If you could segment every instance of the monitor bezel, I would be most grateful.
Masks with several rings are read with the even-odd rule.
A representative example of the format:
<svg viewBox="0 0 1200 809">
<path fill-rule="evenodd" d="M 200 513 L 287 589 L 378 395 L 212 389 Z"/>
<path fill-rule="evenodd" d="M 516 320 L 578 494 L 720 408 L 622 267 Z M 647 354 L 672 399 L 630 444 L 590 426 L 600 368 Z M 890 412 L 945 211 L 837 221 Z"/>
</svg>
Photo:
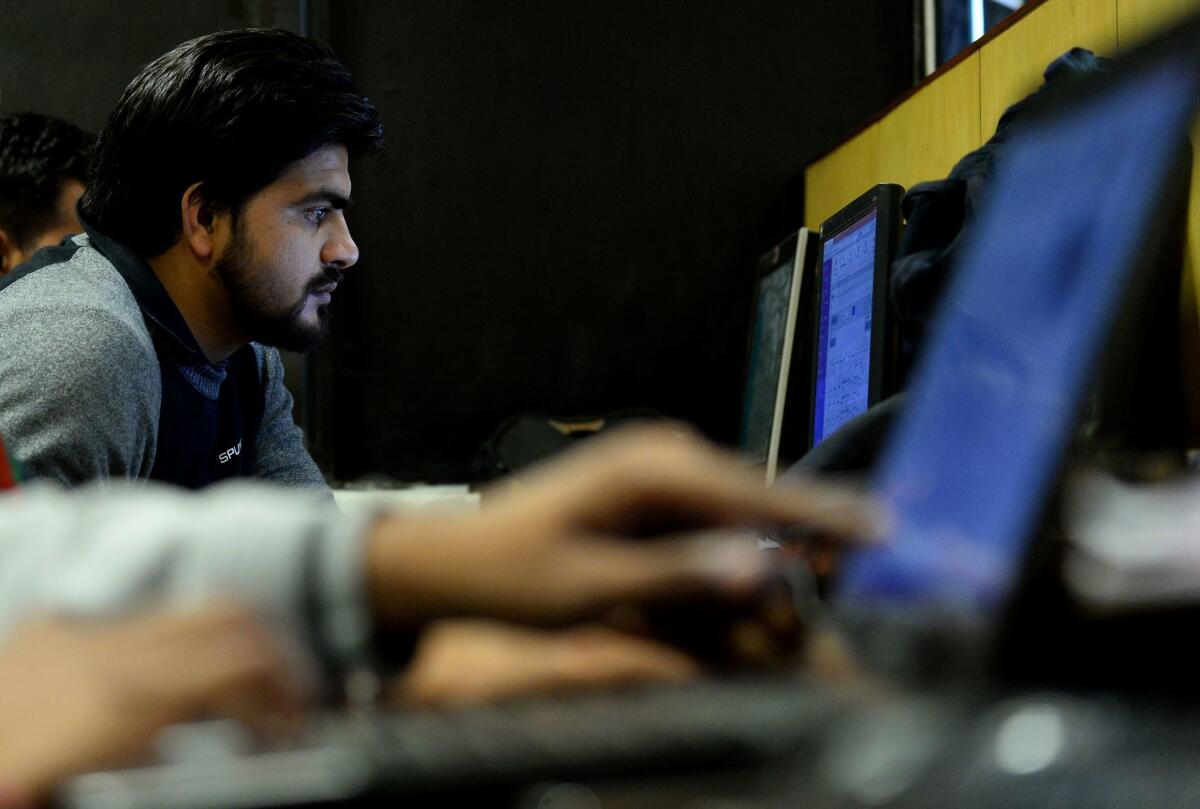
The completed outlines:
<svg viewBox="0 0 1200 809">
<path fill-rule="evenodd" d="M 746 395 L 752 371 L 754 340 L 757 322 L 760 290 L 765 279 L 787 262 L 792 262 L 792 276 L 784 341 L 780 355 L 780 369 L 773 402 L 772 424 L 764 465 L 767 484 L 772 483 L 778 470 L 780 456 L 787 443 L 785 436 L 790 422 L 799 415 L 803 424 L 807 419 L 807 413 L 794 414 L 795 405 L 808 403 L 807 391 L 795 391 L 796 380 L 807 382 L 809 369 L 803 365 L 808 353 L 802 343 L 808 330 L 813 271 L 818 250 L 816 233 L 802 227 L 761 256 L 756 265 L 755 283 L 750 305 L 749 327 L 743 366 L 741 423 L 739 429 L 739 448 L 745 453 Z"/>
</svg>

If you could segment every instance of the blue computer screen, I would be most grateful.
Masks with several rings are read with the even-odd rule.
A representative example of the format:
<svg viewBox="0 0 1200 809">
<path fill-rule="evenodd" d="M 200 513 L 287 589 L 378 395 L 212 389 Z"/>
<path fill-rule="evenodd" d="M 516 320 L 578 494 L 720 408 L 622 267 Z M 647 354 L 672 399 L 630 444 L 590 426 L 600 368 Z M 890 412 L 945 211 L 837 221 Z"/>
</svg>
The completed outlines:
<svg viewBox="0 0 1200 809">
<path fill-rule="evenodd" d="M 919 604 L 979 615 L 993 608 L 1007 594 L 1059 469 L 1096 362 L 1107 341 L 1130 272 L 1135 267 L 1168 174 L 1181 147 L 1196 95 L 1196 71 L 1174 62 L 1116 85 L 1012 140 L 995 177 L 923 356 L 903 415 L 877 469 L 874 489 L 893 517 L 886 547 L 848 557 L 838 589 L 843 603 Z"/>
<path fill-rule="evenodd" d="M 813 421 L 813 445 L 818 443 L 842 424 L 867 409 L 870 383 L 872 310 L 876 248 L 877 212 L 872 211 L 823 243 Z"/>
</svg>

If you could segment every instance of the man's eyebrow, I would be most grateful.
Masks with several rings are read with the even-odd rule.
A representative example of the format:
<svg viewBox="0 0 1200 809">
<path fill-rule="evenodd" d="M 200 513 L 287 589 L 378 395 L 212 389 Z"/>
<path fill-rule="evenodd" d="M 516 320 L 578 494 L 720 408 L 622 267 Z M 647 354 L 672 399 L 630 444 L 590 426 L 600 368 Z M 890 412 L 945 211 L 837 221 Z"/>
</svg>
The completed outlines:
<svg viewBox="0 0 1200 809">
<path fill-rule="evenodd" d="M 347 208 L 351 205 L 351 200 L 345 195 L 337 191 L 330 189 L 319 189 L 305 196 L 294 203 L 297 206 L 302 206 L 320 202 L 327 203 L 335 209 L 340 210 Z"/>
</svg>

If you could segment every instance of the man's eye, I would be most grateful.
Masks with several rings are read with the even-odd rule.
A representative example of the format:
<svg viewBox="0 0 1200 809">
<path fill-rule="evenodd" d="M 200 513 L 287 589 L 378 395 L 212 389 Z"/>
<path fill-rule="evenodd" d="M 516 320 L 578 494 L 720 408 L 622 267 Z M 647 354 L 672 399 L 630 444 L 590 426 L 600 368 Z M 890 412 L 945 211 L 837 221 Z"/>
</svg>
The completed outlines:
<svg viewBox="0 0 1200 809">
<path fill-rule="evenodd" d="M 321 224 L 330 212 L 330 208 L 325 207 L 306 210 L 305 214 L 308 219 L 315 224 Z"/>
</svg>

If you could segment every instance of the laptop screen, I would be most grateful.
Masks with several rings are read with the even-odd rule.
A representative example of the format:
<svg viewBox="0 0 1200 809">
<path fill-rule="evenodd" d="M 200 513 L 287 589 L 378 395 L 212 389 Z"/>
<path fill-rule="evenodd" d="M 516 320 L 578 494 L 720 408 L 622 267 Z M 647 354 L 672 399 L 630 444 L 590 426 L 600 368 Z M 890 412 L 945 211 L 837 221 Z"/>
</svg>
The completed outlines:
<svg viewBox="0 0 1200 809">
<path fill-rule="evenodd" d="M 872 210 L 823 242 L 818 324 L 812 443 L 816 444 L 847 421 L 866 410 L 869 403 L 871 375 L 872 319 L 876 259 L 877 211 Z"/>
<path fill-rule="evenodd" d="M 892 513 L 892 533 L 884 549 L 860 552 L 848 558 L 838 588 L 841 603 L 917 604 L 976 614 L 992 610 L 1008 592 L 1058 472 L 1100 352 L 1105 346 L 1124 287 L 1134 271 L 1167 176 L 1180 151 L 1195 97 L 1195 75 L 1187 63 L 1169 63 L 1140 71 L 1015 138 L 1004 155 L 919 366 L 906 409 L 877 468 L 874 490 Z"/>
</svg>

